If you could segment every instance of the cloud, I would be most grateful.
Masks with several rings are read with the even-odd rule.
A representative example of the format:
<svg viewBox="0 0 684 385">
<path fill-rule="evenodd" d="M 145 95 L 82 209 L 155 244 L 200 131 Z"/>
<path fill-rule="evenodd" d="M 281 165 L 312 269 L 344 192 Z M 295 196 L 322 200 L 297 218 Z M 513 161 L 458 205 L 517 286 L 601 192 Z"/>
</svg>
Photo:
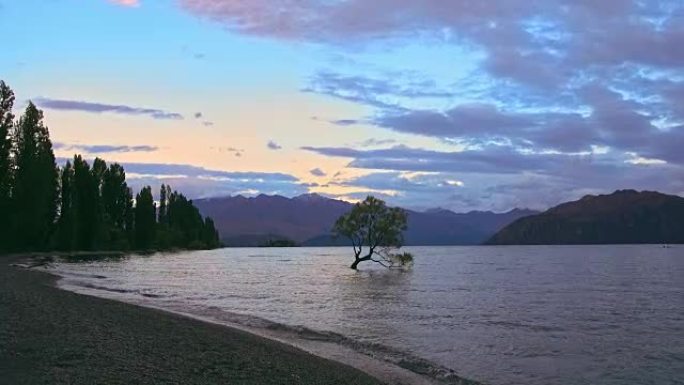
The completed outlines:
<svg viewBox="0 0 684 385">
<path fill-rule="evenodd" d="M 203 113 L 201 112 L 196 112 L 194 115 L 195 119 L 201 119 L 203 117 Z"/>
<path fill-rule="evenodd" d="M 308 85 L 302 89 L 303 92 L 316 93 L 325 95 L 352 102 L 364 104 L 380 108 L 390 109 L 398 107 L 398 98 L 413 100 L 420 99 L 430 99 L 451 98 L 457 94 L 452 91 L 438 88 L 434 81 L 420 78 L 409 72 L 384 74 L 382 78 L 373 77 L 366 75 L 350 75 L 326 71 L 322 71 L 314 75 L 309 81 Z M 339 125 L 357 124 L 357 120 L 343 120 L 333 122 Z"/>
<path fill-rule="evenodd" d="M 489 54 L 486 62 L 493 74 L 518 80 L 544 83 L 546 78 L 558 81 L 571 71 L 564 63 L 574 66 L 585 66 L 589 64 L 620 64 L 626 62 L 636 62 L 659 66 L 678 67 L 684 61 L 684 53 L 677 48 L 684 34 L 680 20 L 683 4 L 675 0 L 668 0 L 646 3 L 629 0 L 615 0 L 610 2 L 549 0 L 532 2 L 525 0 L 495 0 L 484 2 L 429 0 L 417 2 L 408 0 L 376 1 L 353 0 L 332 2 L 323 0 L 288 1 L 250 0 L 180 0 L 181 6 L 191 13 L 221 23 L 234 32 L 283 39 L 324 42 L 341 45 L 353 42 L 430 36 L 456 43 L 466 42 L 484 48 Z M 445 31 L 452 37 L 445 40 Z"/>
<path fill-rule="evenodd" d="M 662 139 L 648 140 L 647 136 L 667 137 L 652 126 L 655 119 L 666 119 L 671 126 L 684 120 L 681 97 L 664 85 L 654 87 L 649 104 L 629 100 L 643 90 L 644 81 L 655 75 L 682 79 L 684 51 L 677 48 L 684 39 L 684 25 L 679 22 L 684 12 L 684 2 L 671 0 L 652 2 L 617 0 L 611 2 L 498 0 L 483 2 L 447 2 L 440 0 L 411 1 L 405 0 L 367 2 L 359 0 L 335 1 L 316 0 L 271 2 L 264 0 L 181 0 L 181 6 L 188 12 L 221 23 L 234 32 L 280 39 L 322 42 L 342 49 L 350 58 L 355 56 L 343 49 L 361 44 L 371 47 L 402 46 L 418 41 L 443 47 L 458 46 L 468 55 L 481 57 L 470 76 L 455 80 L 452 84 L 438 86 L 439 77 L 426 78 L 411 72 L 386 72 L 373 70 L 336 72 L 322 71 L 312 76 L 304 90 L 374 107 L 379 111 L 367 121 L 395 131 L 477 143 L 503 138 L 511 142 L 561 151 L 586 151 L 593 146 L 607 146 L 623 151 L 658 153 L 653 146 Z M 414 108 L 421 99 L 439 99 L 429 108 Z M 343 126 L 358 123 L 360 119 L 339 119 L 333 123 Z"/>
<path fill-rule="evenodd" d="M 109 0 L 111 3 L 127 7 L 136 7 L 140 6 L 140 1 L 138 0 Z"/>
<path fill-rule="evenodd" d="M 508 132 L 535 125 L 533 120 L 525 114 L 516 114 L 502 112 L 492 105 L 474 104 L 472 105 L 461 105 L 444 112 L 419 110 L 381 116 L 376 120 L 376 124 L 382 127 L 390 128 L 396 131 L 448 138 L 457 138 L 476 133 L 481 136 L 488 135 L 504 135 Z"/>
<path fill-rule="evenodd" d="M 274 141 L 270 140 L 267 144 L 267 148 L 271 150 L 281 150 L 283 147 Z"/>
<path fill-rule="evenodd" d="M 343 130 L 354 124 L 377 127 L 392 133 L 418 135 L 446 145 L 455 144 L 466 151 L 439 151 L 400 146 L 378 148 L 396 142 L 357 144 L 346 147 L 307 147 L 320 155 L 349 158 L 348 166 L 376 174 L 400 184 L 394 199 L 415 202 L 443 199 L 456 208 L 462 202 L 483 206 L 546 205 L 613 188 L 648 188 L 683 194 L 684 144 L 684 50 L 678 49 L 684 39 L 684 3 L 679 0 L 547 1 L 510 0 L 472 1 L 347 0 L 343 1 L 311 0 L 179 0 L 182 10 L 219 24 L 234 33 L 281 40 L 320 43 L 336 56 L 330 65 L 309 77 L 302 91 L 359 104 L 366 116 L 341 116 L 331 122 Z M 406 172 L 436 172 L 434 179 L 404 182 Z M 361 179 L 349 182 L 368 189 L 382 189 L 380 180 Z M 462 181 L 464 186 L 450 186 L 446 181 Z"/>
<path fill-rule="evenodd" d="M 594 167 L 612 167 L 591 155 L 585 155 L 558 153 L 526 153 L 513 147 L 507 146 L 491 145 L 483 149 L 447 152 L 399 146 L 384 149 L 364 150 L 359 150 L 343 147 L 303 147 L 302 149 L 327 156 L 348 158 L 352 159 L 348 167 L 364 169 L 403 171 L 497 174 L 515 174 L 523 172 L 555 173 L 572 168 L 577 168 L 583 165 Z"/>
<path fill-rule="evenodd" d="M 201 167 L 179 164 L 166 164 L 124 163 L 127 174 L 133 174 L 129 179 L 129 184 L 135 188 L 147 185 L 157 186 L 162 183 L 167 183 L 192 198 L 199 198 L 243 194 L 248 190 L 254 193 L 277 194 L 289 196 L 297 195 L 308 191 L 308 187 L 301 184 L 297 178 L 292 175 L 281 173 L 245 172 L 235 172 L 205 169 Z"/>
<path fill-rule="evenodd" d="M 371 138 L 358 143 L 362 147 L 370 147 L 387 145 L 396 143 L 396 140 L 392 139 L 379 139 Z"/>
<path fill-rule="evenodd" d="M 111 113 L 129 115 L 141 115 L 148 116 L 154 119 L 163 120 L 181 120 L 185 118 L 180 113 L 170 112 L 158 109 L 142 108 L 123 105 L 115 105 L 91 102 L 77 101 L 59 99 L 43 98 L 36 98 L 35 101 L 39 107 L 56 110 L 79 111 L 93 113 Z"/>
<path fill-rule="evenodd" d="M 244 172 L 238 172 L 215 170 L 207 169 L 202 167 L 184 164 L 162 163 L 123 163 L 127 171 L 139 174 L 154 175 L 183 175 L 189 177 L 205 177 L 222 178 L 228 180 L 241 181 L 239 180 L 250 181 L 265 181 L 289 183 L 299 181 L 296 177 L 288 174 L 280 173 Z"/>
<path fill-rule="evenodd" d="M 359 120 L 351 119 L 338 119 L 340 120 L 335 120 L 330 123 L 332 123 L 339 126 L 349 126 L 358 124 L 360 122 Z"/>
<path fill-rule="evenodd" d="M 242 157 L 245 151 L 244 149 L 240 149 L 232 147 L 217 147 L 216 150 L 220 152 L 224 152 L 231 153 L 236 157 Z"/>
<path fill-rule="evenodd" d="M 459 211 L 467 211 L 475 209 L 505 211 L 515 207 L 526 207 L 542 209 L 588 194 L 605 192 L 623 188 L 654 189 L 675 194 L 684 191 L 684 170 L 679 167 L 630 154 L 620 155 L 609 153 L 576 154 L 556 153 L 536 153 L 521 151 L 509 146 L 487 146 L 480 149 L 455 152 L 430 150 L 400 146 L 390 148 L 367 150 L 339 147 L 305 147 L 304 149 L 326 156 L 348 158 L 350 162 L 347 167 L 370 171 L 367 175 L 344 179 L 337 178 L 331 183 L 349 187 L 355 187 L 362 191 L 393 191 L 392 196 L 386 197 L 390 202 L 410 207 L 428 208 L 437 204 Z"/>
<path fill-rule="evenodd" d="M 145 145 L 136 145 L 132 146 L 126 145 L 94 145 L 72 144 L 67 144 L 56 142 L 52 146 L 58 150 L 80 152 L 91 154 L 112 153 L 146 152 L 155 152 L 159 150 L 159 148 L 155 146 Z"/>
<path fill-rule="evenodd" d="M 251 191 L 255 193 L 278 194 L 289 196 L 293 196 L 308 192 L 308 186 L 300 182 L 298 178 L 288 174 L 282 173 L 254 172 L 237 172 L 209 169 L 202 167 L 186 164 L 121 162 L 120 164 L 125 168 L 128 184 L 136 191 L 147 185 L 153 186 L 156 192 L 162 183 L 169 184 L 175 189 L 182 192 L 190 198 L 201 198 L 232 195 Z M 58 164 L 64 164 L 68 159 L 59 157 Z"/>
<path fill-rule="evenodd" d="M 311 170 L 310 169 L 310 174 L 317 177 L 325 177 L 327 174 L 319 168 L 315 168 Z"/>
</svg>

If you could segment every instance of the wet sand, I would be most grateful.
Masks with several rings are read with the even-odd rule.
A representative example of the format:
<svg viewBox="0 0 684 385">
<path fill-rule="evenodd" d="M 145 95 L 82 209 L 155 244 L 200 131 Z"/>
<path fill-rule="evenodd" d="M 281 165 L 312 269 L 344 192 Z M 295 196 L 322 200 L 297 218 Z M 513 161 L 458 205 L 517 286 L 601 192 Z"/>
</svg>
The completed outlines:
<svg viewBox="0 0 684 385">
<path fill-rule="evenodd" d="M 10 265 L 17 262 L 17 257 L 0 257 L 0 383 L 7 384 L 278 384 L 378 384 L 382 382 L 357 369 L 307 353 L 294 347 L 239 330 L 153 309 L 68 292 L 55 287 L 56 276 Z"/>
</svg>

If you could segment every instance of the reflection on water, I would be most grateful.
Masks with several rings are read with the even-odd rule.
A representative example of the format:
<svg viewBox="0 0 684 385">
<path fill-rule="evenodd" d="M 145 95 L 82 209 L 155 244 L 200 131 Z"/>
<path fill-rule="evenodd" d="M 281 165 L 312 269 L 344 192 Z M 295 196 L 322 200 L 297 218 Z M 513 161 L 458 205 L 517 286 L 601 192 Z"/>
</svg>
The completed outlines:
<svg viewBox="0 0 684 385">
<path fill-rule="evenodd" d="M 130 258 L 130 256 L 119 252 L 113 252 L 109 253 L 85 253 L 65 254 L 53 259 L 57 260 L 61 263 L 74 263 L 97 262 L 116 262 L 121 261 L 125 259 Z"/>
<path fill-rule="evenodd" d="M 647 246 L 571 246 L 565 247 L 431 247 L 409 248 L 417 257 L 412 272 L 390 271 L 367 264 L 358 273 L 348 268 L 350 252 L 345 248 L 236 249 L 169 254 L 56 264 L 55 269 L 66 277 L 62 284 L 107 297 L 146 303 L 202 315 L 222 313 L 233 322 L 272 328 L 278 326 L 307 332 L 311 338 L 325 338 L 344 343 L 357 340 L 364 351 L 371 348 L 421 357 L 468 377 L 494 384 L 677 384 L 684 372 L 684 248 Z M 413 359 L 406 367 L 425 365 Z"/>
</svg>

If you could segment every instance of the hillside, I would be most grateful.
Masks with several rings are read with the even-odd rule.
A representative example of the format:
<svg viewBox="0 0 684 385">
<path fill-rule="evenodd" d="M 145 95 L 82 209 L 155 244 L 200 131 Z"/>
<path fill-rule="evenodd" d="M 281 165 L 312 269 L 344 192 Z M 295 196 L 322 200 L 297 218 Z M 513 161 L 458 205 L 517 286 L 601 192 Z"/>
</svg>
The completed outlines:
<svg viewBox="0 0 684 385">
<path fill-rule="evenodd" d="M 269 240 L 282 238 L 292 240 L 300 244 L 312 246 L 323 246 L 339 244 L 347 244 L 347 240 L 333 240 L 330 236 L 330 229 L 337 218 L 352 208 L 349 202 L 331 199 L 315 194 L 306 194 L 293 198 L 263 195 L 251 198 L 240 196 L 204 199 L 197 200 L 193 202 L 204 215 L 210 214 L 214 221 L 224 243 L 230 246 L 252 246 L 262 244 Z M 529 210 L 513 210 L 507 213 L 477 212 L 459 214 L 446 210 L 436 209 L 425 212 L 409 211 L 409 229 L 406 234 L 406 244 L 411 245 L 431 245 L 480 244 L 506 225 L 519 218 L 537 213 Z"/>
<path fill-rule="evenodd" d="M 519 219 L 508 225 L 491 238 L 487 243 L 495 245 L 522 244 L 595 244 L 684 243 L 684 198 L 650 191 L 639 192 L 632 190 L 620 190 L 608 195 L 586 196 L 577 201 L 565 203 L 550 209 L 543 213 Z"/>
</svg>

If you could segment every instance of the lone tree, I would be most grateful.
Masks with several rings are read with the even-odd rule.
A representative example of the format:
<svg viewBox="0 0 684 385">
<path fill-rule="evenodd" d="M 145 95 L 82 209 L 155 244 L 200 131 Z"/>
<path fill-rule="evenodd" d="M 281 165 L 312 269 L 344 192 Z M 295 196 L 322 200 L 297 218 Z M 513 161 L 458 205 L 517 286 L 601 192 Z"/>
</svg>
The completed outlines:
<svg viewBox="0 0 684 385">
<path fill-rule="evenodd" d="M 365 261 L 372 261 L 388 268 L 407 266 L 414 260 L 410 253 L 395 253 L 391 251 L 400 249 L 403 244 L 403 233 L 407 228 L 407 213 L 400 208 L 390 208 L 386 206 L 385 202 L 372 196 L 368 196 L 364 201 L 355 204 L 352 210 L 339 218 L 332 229 L 335 236 L 344 236 L 350 239 L 353 246 L 355 258 L 351 268 L 356 270 L 359 263 Z M 363 257 L 364 247 L 367 247 L 367 252 Z"/>
</svg>

